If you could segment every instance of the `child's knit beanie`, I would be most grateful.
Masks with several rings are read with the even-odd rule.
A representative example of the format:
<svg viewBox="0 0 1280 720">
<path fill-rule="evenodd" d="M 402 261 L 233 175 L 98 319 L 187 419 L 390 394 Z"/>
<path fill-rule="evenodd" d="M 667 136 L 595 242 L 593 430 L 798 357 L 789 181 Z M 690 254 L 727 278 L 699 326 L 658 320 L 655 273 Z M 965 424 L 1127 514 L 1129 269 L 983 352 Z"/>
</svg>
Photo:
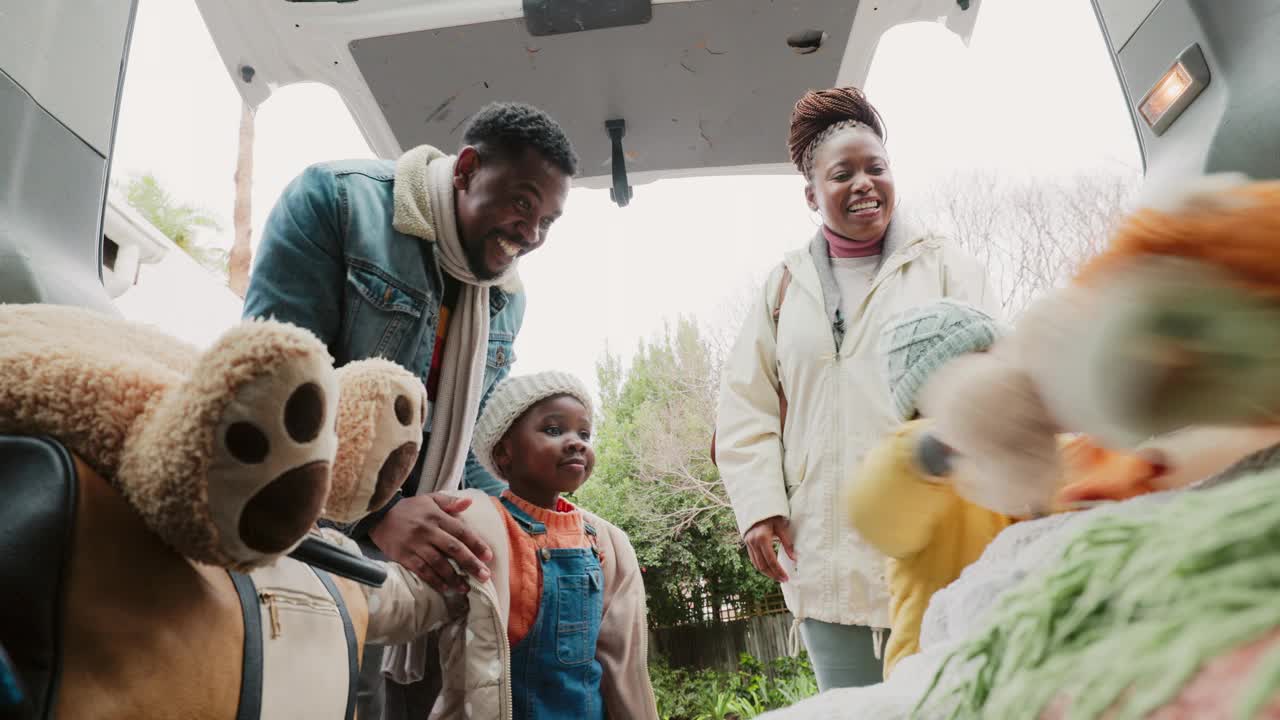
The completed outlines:
<svg viewBox="0 0 1280 720">
<path fill-rule="evenodd" d="M 593 415 L 593 405 L 589 390 L 575 375 L 558 371 L 548 371 L 534 374 L 510 377 L 501 382 L 493 391 L 475 427 L 473 437 L 473 449 L 478 462 L 496 478 L 502 477 L 493 460 L 492 453 L 495 446 L 517 420 L 534 405 L 548 398 L 565 395 L 573 397 L 582 403 L 589 416 Z"/>
<path fill-rule="evenodd" d="M 898 420 L 909 420 L 916 412 L 917 395 L 932 373 L 951 360 L 965 354 L 987 350 L 1003 333 L 997 322 L 984 312 L 966 303 L 947 299 L 902 312 L 889 319 L 881 330 L 880 347 L 890 394 Z"/>
</svg>

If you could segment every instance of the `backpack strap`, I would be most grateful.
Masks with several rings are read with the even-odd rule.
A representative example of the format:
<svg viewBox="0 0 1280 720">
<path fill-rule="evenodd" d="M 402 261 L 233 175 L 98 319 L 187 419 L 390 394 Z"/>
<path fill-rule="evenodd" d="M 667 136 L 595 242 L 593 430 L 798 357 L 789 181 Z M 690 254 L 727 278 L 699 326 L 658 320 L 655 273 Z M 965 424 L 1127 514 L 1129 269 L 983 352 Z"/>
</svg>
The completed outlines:
<svg viewBox="0 0 1280 720">
<path fill-rule="evenodd" d="M 777 301 L 773 310 L 775 341 L 776 342 L 777 331 L 780 314 L 792 276 L 790 269 L 784 264 L 778 292 Z M 785 429 L 788 404 L 787 399 L 779 377 L 779 385 L 777 393 L 779 404 L 780 431 Z"/>
<path fill-rule="evenodd" d="M 357 642 L 352 620 L 344 598 L 329 574 L 319 568 L 310 567 L 333 599 L 341 615 L 348 652 L 348 662 L 350 667 L 347 703 L 344 716 L 345 720 L 354 720 L 355 717 L 360 658 L 358 653 Z"/>
<path fill-rule="evenodd" d="M 783 262 L 782 271 L 775 303 L 771 311 L 774 327 L 775 341 L 783 302 L 792 279 L 790 268 Z M 787 410 L 787 401 L 783 390 L 779 387 L 778 394 L 780 413 L 780 422 L 784 427 Z M 712 465 L 718 467 L 716 457 L 716 432 L 714 428 L 710 445 L 710 458 Z"/>
<path fill-rule="evenodd" d="M 776 300 L 771 314 L 774 321 L 775 331 L 775 336 L 782 306 L 792 277 L 790 269 L 784 263 Z"/>
<path fill-rule="evenodd" d="M 254 583 L 249 575 L 232 571 L 228 571 L 240 601 L 244 623 L 243 659 L 241 688 L 237 716 L 237 720 L 257 720 L 261 716 L 263 672 L 263 642 L 261 618 L 258 597 Z"/>
</svg>

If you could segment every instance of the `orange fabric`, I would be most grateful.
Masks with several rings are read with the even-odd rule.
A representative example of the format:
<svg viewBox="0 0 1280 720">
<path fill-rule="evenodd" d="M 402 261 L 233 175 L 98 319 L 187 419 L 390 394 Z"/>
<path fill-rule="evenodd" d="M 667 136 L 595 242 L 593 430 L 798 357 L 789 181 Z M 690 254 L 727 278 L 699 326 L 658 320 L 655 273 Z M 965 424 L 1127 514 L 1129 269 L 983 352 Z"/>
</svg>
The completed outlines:
<svg viewBox="0 0 1280 720">
<path fill-rule="evenodd" d="M 1166 469 L 1140 455 L 1114 451 L 1098 446 L 1082 435 L 1065 442 L 1060 449 L 1065 471 L 1064 484 L 1056 499 L 1056 510 L 1066 510 L 1072 503 L 1095 501 L 1119 501 L 1160 490 L 1156 481 Z"/>
<path fill-rule="evenodd" d="M 1201 261 L 1226 271 L 1244 288 L 1269 298 L 1280 296 L 1280 254 L 1275 252 L 1274 240 L 1280 232 L 1280 215 L 1275 209 L 1280 202 L 1280 181 L 1259 181 L 1218 194 L 1215 203 L 1203 203 L 1176 213 L 1143 208 L 1125 219 L 1113 235 L 1109 247 L 1089 261 L 1077 274 L 1075 283 L 1087 286 L 1097 284 L 1100 278 L 1116 268 L 1126 266 L 1144 256 L 1169 256 Z"/>
<path fill-rule="evenodd" d="M 540 604 L 542 584 L 541 569 L 538 553 L 542 548 L 589 548 L 593 545 L 585 530 L 581 512 L 569 502 L 560 497 L 555 511 L 532 505 L 507 490 L 502 495 L 536 520 L 545 524 L 547 533 L 539 535 L 531 535 L 525 531 L 497 498 L 492 498 L 504 517 L 511 554 L 510 589 L 510 608 L 507 629 L 509 643 L 513 647 L 526 636 L 536 621 Z"/>
</svg>

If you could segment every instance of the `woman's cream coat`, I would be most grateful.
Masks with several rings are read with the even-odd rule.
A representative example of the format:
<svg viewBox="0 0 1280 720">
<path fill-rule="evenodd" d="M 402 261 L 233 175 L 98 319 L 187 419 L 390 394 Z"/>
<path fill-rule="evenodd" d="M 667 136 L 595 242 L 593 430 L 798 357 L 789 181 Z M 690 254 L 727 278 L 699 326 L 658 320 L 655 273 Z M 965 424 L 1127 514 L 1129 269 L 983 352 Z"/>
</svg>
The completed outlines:
<svg viewBox="0 0 1280 720">
<path fill-rule="evenodd" d="M 849 625 L 889 627 L 888 594 L 883 557 L 842 522 L 837 495 L 839 485 L 856 471 L 865 453 L 896 425 L 877 346 L 882 324 L 897 312 L 945 297 L 969 302 L 999 318 L 1000 305 L 984 269 L 973 258 L 945 239 L 918 231 L 897 214 L 886 236 L 883 260 L 864 302 L 850 307 L 839 352 L 823 298 L 822 283 L 809 246 L 787 254 L 783 262 L 793 275 L 776 328 L 771 316 L 782 274 L 781 266 L 773 272 L 748 317 L 725 365 L 717 422 L 717 461 L 742 533 L 759 521 L 779 515 L 790 519 L 797 559 L 793 565 L 783 552 L 779 555 L 791 581 L 782 584 L 787 606 L 796 617 Z M 784 435 L 781 431 L 777 390 L 780 383 L 789 404 Z"/>
</svg>

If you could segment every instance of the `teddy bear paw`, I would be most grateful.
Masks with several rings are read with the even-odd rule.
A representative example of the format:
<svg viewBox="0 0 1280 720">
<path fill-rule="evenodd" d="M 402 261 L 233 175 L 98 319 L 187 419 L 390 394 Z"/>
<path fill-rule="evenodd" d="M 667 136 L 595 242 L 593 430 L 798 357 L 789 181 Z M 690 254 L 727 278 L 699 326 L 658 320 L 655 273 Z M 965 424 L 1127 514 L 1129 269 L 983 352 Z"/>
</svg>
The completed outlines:
<svg viewBox="0 0 1280 720">
<path fill-rule="evenodd" d="M 210 512 L 218 528 L 222 548 L 240 563 L 258 563 L 289 550 L 305 536 L 319 518 L 330 489 L 330 474 L 337 446 L 335 424 L 338 389 L 327 357 L 304 355 L 282 363 L 272 373 L 260 376 L 235 389 L 218 426 L 208 486 Z"/>
<path fill-rule="evenodd" d="M 407 479 L 419 455 L 427 409 L 427 399 L 425 389 L 419 379 L 396 364 L 379 358 L 349 363 L 337 372 L 340 394 L 337 423 L 339 443 L 333 474 L 333 485 L 325 511 L 325 517 L 344 522 L 352 521 L 384 505 Z"/>
</svg>

